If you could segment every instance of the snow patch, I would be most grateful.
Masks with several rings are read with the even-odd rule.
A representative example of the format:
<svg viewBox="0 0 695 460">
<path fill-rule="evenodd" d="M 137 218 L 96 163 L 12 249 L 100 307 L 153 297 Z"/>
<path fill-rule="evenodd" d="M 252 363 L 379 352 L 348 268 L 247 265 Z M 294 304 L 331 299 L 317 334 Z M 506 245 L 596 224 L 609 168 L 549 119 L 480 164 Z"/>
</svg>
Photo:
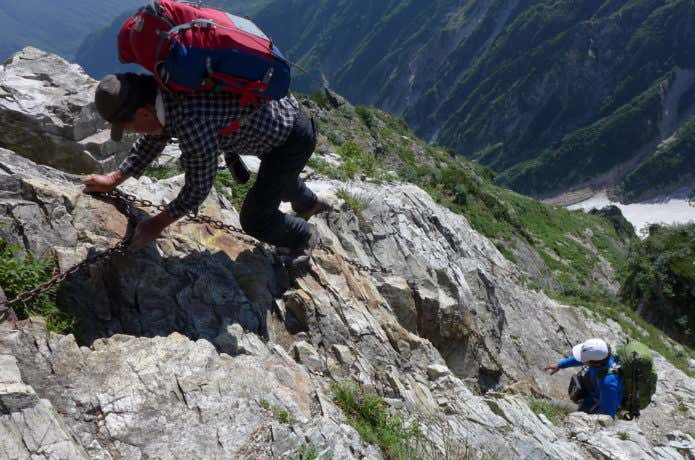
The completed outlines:
<svg viewBox="0 0 695 460">
<path fill-rule="evenodd" d="M 610 200 L 605 192 L 600 192 L 589 199 L 566 207 L 571 210 L 581 209 L 587 211 L 594 208 L 599 209 L 613 204 L 619 208 L 626 219 L 633 224 L 638 234 L 641 235 L 641 230 L 646 228 L 653 223 L 672 224 L 687 223 L 695 220 L 695 207 L 689 203 L 687 199 L 668 198 L 661 201 L 652 200 L 648 202 L 644 202 L 631 204 L 624 204 Z"/>
</svg>

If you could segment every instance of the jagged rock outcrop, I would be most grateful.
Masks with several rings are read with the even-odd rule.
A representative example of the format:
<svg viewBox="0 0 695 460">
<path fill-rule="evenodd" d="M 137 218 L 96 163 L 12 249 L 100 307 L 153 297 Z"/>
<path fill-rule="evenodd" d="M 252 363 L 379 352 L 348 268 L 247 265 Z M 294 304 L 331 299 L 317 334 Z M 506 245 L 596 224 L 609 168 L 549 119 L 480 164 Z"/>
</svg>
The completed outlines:
<svg viewBox="0 0 695 460">
<path fill-rule="evenodd" d="M 331 384 L 346 379 L 382 395 L 392 410 L 408 421 L 419 421 L 425 436 L 442 455 L 452 444 L 477 456 L 488 454 L 505 458 L 695 458 L 695 381 L 661 358 L 657 359 L 659 383 L 655 399 L 638 422 L 612 422 L 604 417 L 575 414 L 557 426 L 529 409 L 529 397 L 562 398 L 569 372 L 551 377 L 541 370 L 588 336 L 601 336 L 614 343 L 626 337 L 616 322 L 599 322 L 585 309 L 564 306 L 522 286 L 517 268 L 460 216 L 439 206 L 417 186 L 395 183 L 340 182 L 313 177 L 308 184 L 335 204 L 335 212 L 311 219 L 322 238 L 308 273 L 296 276 L 285 271 L 276 250 L 241 234 L 183 220 L 170 227 L 164 236 L 140 252 L 117 256 L 72 275 L 56 293 L 59 306 L 78 316 L 77 337 L 49 333 L 40 318 L 23 321 L 15 331 L 8 322 L 0 324 L 0 458 L 286 458 L 309 445 L 338 459 L 383 457 L 381 451 L 363 442 L 331 398 Z M 11 151 L 0 148 L 0 237 L 36 256 L 54 257 L 60 272 L 117 243 L 147 210 L 135 208 L 129 217 L 120 202 L 81 193 L 80 177 L 35 163 Z M 123 190 L 157 203 L 167 202 L 179 191 L 183 177 L 157 181 L 146 177 L 122 184 Z M 201 208 L 201 213 L 238 227 L 238 214 L 224 197 L 213 192 Z M 337 198 L 338 190 L 347 191 L 363 206 L 354 209 Z"/>
<path fill-rule="evenodd" d="M 123 158 L 129 147 L 128 141 L 117 143 L 111 141 L 105 123 L 97 113 L 93 103 L 94 92 L 97 82 L 84 73 L 78 65 L 70 63 L 57 56 L 28 46 L 10 58 L 0 68 L 0 123 L 3 128 L 0 132 L 0 147 L 8 148 L 39 163 L 49 165 L 75 173 L 87 173 L 103 171 L 112 168 Z"/>
<path fill-rule="evenodd" d="M 480 452 L 498 452 L 507 457 L 562 458 L 622 456 L 627 443 L 642 457 L 688 458 L 695 446 L 683 426 L 692 425 L 695 390 L 692 379 L 659 360 L 660 386 L 655 402 L 637 426 L 629 421 L 602 428 L 594 418 L 557 427 L 530 411 L 524 394 L 562 396 L 565 379 L 543 375 L 541 366 L 565 353 L 571 344 L 591 334 L 618 340 L 617 325 L 596 324 L 580 310 L 563 306 L 515 284 L 515 270 L 488 241 L 470 229 L 464 218 L 435 205 L 425 193 L 410 185 L 373 185 L 357 182 L 349 186 L 368 205 L 358 216 L 345 205 L 316 223 L 326 249 L 317 250 L 312 273 L 290 282 L 274 251 L 242 236 L 182 221 L 154 246 L 89 269 L 69 280 L 57 294 L 62 306 L 80 314 L 81 348 L 72 337 L 47 333 L 41 322 L 33 320 L 12 333 L 5 324 L 0 335 L 0 355 L 15 360 L 23 384 L 36 393 L 32 410 L 41 410 L 66 447 L 94 459 L 181 456 L 268 458 L 297 451 L 305 443 L 332 450 L 337 458 L 378 458 L 381 453 L 361 443 L 330 398 L 330 382 L 346 378 L 377 390 L 405 417 L 429 420 L 427 436 L 442 447 L 452 439 Z M 80 193 L 74 177 L 33 163 L 5 150 L 0 151 L 0 206 L 10 219 L 1 234 L 37 254 L 53 249 L 63 271 L 91 251 L 114 245 L 126 232 L 127 220 L 115 205 Z M 128 181 L 124 189 L 156 202 L 170 200 L 181 177 L 165 181 Z M 209 197 L 202 212 L 233 224 L 238 221 L 234 209 L 225 209 L 216 195 Z M 2 425 L 13 436 L 31 437 L 17 418 L 23 409 L 2 414 Z M 321 181 L 311 185 L 330 197 L 343 183 Z M 294 421 L 290 426 L 279 421 L 265 407 L 280 407 Z M 49 452 L 39 445 L 32 453 Z M 631 442 L 620 439 L 628 430 Z"/>
</svg>

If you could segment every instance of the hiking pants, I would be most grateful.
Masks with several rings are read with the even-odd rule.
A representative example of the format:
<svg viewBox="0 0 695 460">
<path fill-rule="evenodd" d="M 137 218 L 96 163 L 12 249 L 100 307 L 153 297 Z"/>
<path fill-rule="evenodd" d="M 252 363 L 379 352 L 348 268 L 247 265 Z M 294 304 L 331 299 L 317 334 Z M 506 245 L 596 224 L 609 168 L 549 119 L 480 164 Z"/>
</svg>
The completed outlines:
<svg viewBox="0 0 695 460">
<path fill-rule="evenodd" d="M 315 149 L 318 134 L 315 122 L 299 109 L 293 128 L 284 144 L 273 149 L 262 157 L 256 181 L 246 196 L 240 212 L 240 223 L 244 231 L 261 241 L 285 248 L 300 248 L 308 243 L 310 235 L 310 227 L 304 219 L 282 213 L 278 208 L 281 201 L 290 202 L 295 212 L 304 212 L 315 205 L 317 198 L 298 176 Z"/>
</svg>

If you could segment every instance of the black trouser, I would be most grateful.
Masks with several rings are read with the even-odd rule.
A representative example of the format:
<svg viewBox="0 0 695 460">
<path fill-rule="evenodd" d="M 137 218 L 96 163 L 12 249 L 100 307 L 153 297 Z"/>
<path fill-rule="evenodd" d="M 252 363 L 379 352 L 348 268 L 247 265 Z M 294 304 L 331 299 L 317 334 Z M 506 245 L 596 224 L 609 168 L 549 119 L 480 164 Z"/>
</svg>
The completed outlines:
<svg viewBox="0 0 695 460">
<path fill-rule="evenodd" d="M 248 193 L 241 209 L 240 216 L 241 225 L 244 231 L 260 240 L 280 247 L 295 248 L 305 245 L 310 237 L 309 224 L 303 219 L 282 213 L 278 210 L 281 201 L 290 202 L 295 212 L 301 212 L 313 207 L 317 199 L 316 195 L 304 184 L 299 175 L 316 147 L 317 132 L 316 123 L 300 110 L 296 118 L 292 131 L 284 144 L 275 148 L 261 158 L 261 163 L 255 183 Z"/>
</svg>

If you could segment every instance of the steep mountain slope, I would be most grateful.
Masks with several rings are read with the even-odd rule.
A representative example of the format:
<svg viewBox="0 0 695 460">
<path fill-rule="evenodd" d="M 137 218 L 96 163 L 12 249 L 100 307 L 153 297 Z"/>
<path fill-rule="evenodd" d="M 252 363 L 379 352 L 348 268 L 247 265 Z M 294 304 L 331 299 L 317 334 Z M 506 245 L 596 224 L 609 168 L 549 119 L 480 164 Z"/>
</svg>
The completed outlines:
<svg viewBox="0 0 695 460">
<path fill-rule="evenodd" d="M 355 0 L 341 3 L 296 1 L 289 12 L 286 3 L 277 1 L 260 13 L 258 19 L 303 67 L 314 71 L 311 76 L 298 77 L 298 88 L 304 89 L 317 85 L 319 72 L 335 89 L 357 103 L 372 104 L 402 115 L 419 135 L 453 147 L 459 153 L 479 159 L 500 173 L 497 181 L 524 193 L 545 196 L 586 185 L 612 186 L 655 152 L 658 143 L 670 137 L 693 113 L 693 79 L 695 32 L 695 6 L 689 0 L 633 0 L 628 2 L 611 0 L 472 0 L 461 2 L 440 0 L 431 2 Z M 639 186 L 638 195 L 654 196 L 653 186 L 661 185 L 659 193 L 689 184 L 686 176 L 667 177 L 667 187 L 652 179 Z"/>
<path fill-rule="evenodd" d="M 559 266 L 552 275 L 571 276 L 575 261 L 567 259 L 578 242 L 590 256 L 582 263 L 592 267 L 599 255 L 620 254 L 622 221 L 569 212 L 503 191 L 492 185 L 486 170 L 415 139 L 400 119 L 379 111 L 348 105 L 332 94 L 301 98 L 302 107 L 318 119 L 322 133 L 307 184 L 334 204 L 334 211 L 312 218 L 322 243 L 314 252 L 310 273 L 288 273 L 274 249 L 240 232 L 236 203 L 241 188 L 221 178 L 201 208 L 201 215 L 221 221 L 222 226 L 185 219 L 170 227 L 162 238 L 137 253 L 115 253 L 70 276 L 57 290 L 41 295 L 41 309 L 69 317 L 57 329 L 54 316 L 21 320 L 16 331 L 10 322 L 0 322 L 0 458 L 52 457 L 59 458 L 278 458 L 323 453 L 324 459 L 498 456 L 505 458 L 689 458 L 695 455 L 695 439 L 690 431 L 695 415 L 695 382 L 687 365 L 693 351 L 671 341 L 632 312 L 608 306 L 588 309 L 557 303 L 528 281 L 523 262 L 515 264 L 479 231 L 527 239 L 528 250 L 536 250 L 555 238 L 557 246 L 546 250 Z M 121 242 L 135 222 L 151 211 L 144 202 L 128 206 L 121 198 L 83 194 L 78 176 L 35 163 L 11 151 L 0 148 L 0 281 L 10 298 L 52 272 L 65 272 Z M 589 336 L 601 336 L 615 344 L 635 336 L 662 352 L 656 361 L 659 383 L 655 400 L 637 422 L 609 421 L 605 416 L 569 415 L 547 418 L 538 399 L 564 396 L 566 379 L 545 374 L 542 366 L 564 355 L 571 345 Z M 45 80 L 29 73 L 37 64 L 18 55 L 3 70 L 15 76 L 14 98 L 25 99 L 37 90 L 19 79 L 66 85 L 61 91 L 71 94 L 71 81 L 94 88 L 78 67 L 66 65 L 62 80 Z M 145 177 L 122 184 L 123 191 L 156 204 L 170 201 L 184 182 L 181 175 L 157 180 L 150 170 Z M 67 127 L 85 123 L 106 134 L 90 103 L 83 101 L 62 120 Z M 32 301 L 18 307 L 22 318 L 41 312 Z M 17 127 L 33 137 L 45 127 L 28 122 Z M 33 270 L 17 271 L 43 259 L 41 277 Z M 387 433 L 364 431 L 368 421 Z M 16 115 L 35 116 L 15 106 Z M 577 281 L 588 275 L 576 268 Z M 60 58 L 44 55 L 54 65 Z M 526 219 L 540 212 L 544 219 Z M 34 58 L 42 52 L 26 49 Z"/>
<path fill-rule="evenodd" d="M 69 59 L 73 58 L 77 49 L 88 34 L 105 26 L 112 20 L 113 16 L 128 8 L 142 4 L 144 0 L 54 0 L 50 1 L 36 0 L 0 0 L 0 59 L 4 60 L 25 46 L 35 46 L 58 54 Z"/>
<path fill-rule="evenodd" d="M 652 310 L 638 308 L 633 311 L 619 300 L 617 293 L 628 246 L 636 242 L 635 230 L 615 206 L 584 213 L 546 204 L 494 185 L 490 171 L 478 164 L 451 155 L 448 150 L 428 145 L 410 132 L 402 119 L 382 111 L 362 106 L 354 107 L 346 103 L 335 108 L 337 98 L 316 93 L 307 99 L 301 98 L 307 110 L 318 120 L 323 140 L 316 151 L 322 155 L 309 163 L 317 173 L 341 180 L 362 177 L 377 183 L 400 180 L 415 184 L 428 192 L 436 202 L 465 217 L 470 226 L 489 239 L 506 258 L 517 266 L 525 287 L 544 292 L 563 303 L 587 307 L 602 317 L 612 319 L 632 335 L 667 356 L 682 369 L 688 369 L 688 358 L 677 350 L 668 346 L 659 338 L 663 333 L 639 320 L 640 327 L 634 321 L 638 314 L 652 321 L 655 316 Z M 342 195 L 359 216 L 364 200 L 351 199 L 350 189 L 346 188 Z"/>
<path fill-rule="evenodd" d="M 116 253 L 72 275 L 54 292 L 42 295 L 43 308 L 72 318 L 58 334 L 52 317 L 21 320 L 16 331 L 8 321 L 0 324 L 0 457 L 111 458 L 316 458 L 419 458 L 499 456 L 506 458 L 689 458 L 695 455 L 695 440 L 689 430 L 695 416 L 695 380 L 659 356 L 657 397 L 638 421 L 613 423 L 605 417 L 576 414 L 546 417 L 540 398 L 562 397 L 566 379 L 545 374 L 542 366 L 564 355 L 572 344 L 596 334 L 616 344 L 631 336 L 659 344 L 670 361 L 685 369 L 692 354 L 628 311 L 588 309 L 560 304 L 529 284 L 520 266 L 507 259 L 474 225 L 501 236 L 527 233 L 530 250 L 542 247 L 548 235 L 559 238 L 553 251 L 558 265 L 571 265 L 560 247 L 579 241 L 597 259 L 590 245 L 605 239 L 612 247 L 595 247 L 597 254 L 620 253 L 620 221 L 565 211 L 496 189 L 483 169 L 416 140 L 401 120 L 384 113 L 343 103 L 333 94 L 301 98 L 304 109 L 319 119 L 322 135 L 307 183 L 334 204 L 333 212 L 311 218 L 323 243 L 315 250 L 310 273 L 288 273 L 275 250 L 237 231 L 239 187 L 222 180 L 201 207 L 201 214 L 220 221 L 231 229 L 185 219 L 172 226 L 163 238 L 136 253 Z M 77 176 L 35 163 L 9 150 L 0 149 L 0 280 L 11 298 L 21 284 L 35 284 L 36 271 L 15 272 L 41 258 L 58 273 L 117 244 L 150 209 L 137 204 L 127 207 L 121 198 L 84 195 Z M 169 201 L 183 184 L 182 175 L 157 180 L 151 176 L 125 182 L 121 189 L 157 204 Z M 70 127 L 95 117 L 91 105 L 85 102 L 62 120 Z M 18 56 L 4 68 L 34 82 L 26 61 Z M 70 93 L 70 81 L 85 79 L 78 67 L 66 65 L 62 91 Z M 15 98 L 36 91 L 16 78 Z M 22 318 L 38 312 L 31 301 L 17 308 Z M 365 432 L 367 422 L 376 422 L 386 433 Z M 29 123 L 19 126 L 34 136 L 42 127 Z M 542 221 L 525 220 L 536 211 L 546 215 Z M 104 134 L 104 124 L 92 119 L 91 125 Z"/>
</svg>

